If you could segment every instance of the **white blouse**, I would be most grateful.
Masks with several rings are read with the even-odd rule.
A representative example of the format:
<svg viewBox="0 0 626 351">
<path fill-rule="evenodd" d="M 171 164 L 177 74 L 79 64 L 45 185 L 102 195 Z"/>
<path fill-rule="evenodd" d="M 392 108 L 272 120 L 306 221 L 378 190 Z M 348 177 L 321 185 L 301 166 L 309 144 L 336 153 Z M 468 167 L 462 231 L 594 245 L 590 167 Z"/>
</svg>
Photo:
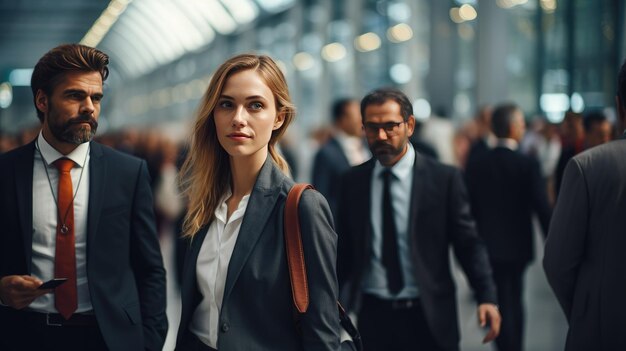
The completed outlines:
<svg viewBox="0 0 626 351">
<path fill-rule="evenodd" d="M 202 244 L 196 264 L 196 277 L 199 290 L 203 297 L 193 314 L 190 329 L 202 342 L 213 348 L 217 348 L 219 318 L 229 263 L 237 240 L 250 195 L 244 196 L 239 203 L 238 207 L 227 220 L 227 207 L 226 200 L 232 195 L 229 190 L 215 211 L 215 218 L 211 224 Z"/>
</svg>

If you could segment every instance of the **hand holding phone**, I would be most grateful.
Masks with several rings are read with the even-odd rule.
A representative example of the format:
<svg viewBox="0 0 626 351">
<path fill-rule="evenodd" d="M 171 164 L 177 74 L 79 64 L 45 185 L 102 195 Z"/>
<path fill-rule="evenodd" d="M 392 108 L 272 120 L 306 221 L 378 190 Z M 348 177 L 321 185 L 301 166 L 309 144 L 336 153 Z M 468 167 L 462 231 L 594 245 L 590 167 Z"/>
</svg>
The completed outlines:
<svg viewBox="0 0 626 351">
<path fill-rule="evenodd" d="M 36 289 L 41 290 L 53 289 L 64 283 L 69 279 L 67 278 L 55 278 L 45 282 Z"/>
</svg>

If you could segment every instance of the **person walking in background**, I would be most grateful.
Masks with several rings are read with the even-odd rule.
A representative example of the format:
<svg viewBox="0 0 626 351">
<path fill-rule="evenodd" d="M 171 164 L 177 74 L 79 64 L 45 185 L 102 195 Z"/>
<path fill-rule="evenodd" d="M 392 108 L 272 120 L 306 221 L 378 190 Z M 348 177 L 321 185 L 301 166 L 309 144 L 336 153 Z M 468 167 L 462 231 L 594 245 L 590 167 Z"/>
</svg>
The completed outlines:
<svg viewBox="0 0 626 351">
<path fill-rule="evenodd" d="M 523 349 L 524 314 L 522 300 L 524 272 L 533 258 L 533 229 L 532 216 L 536 213 L 544 233 L 547 234 L 551 212 L 539 164 L 535 158 L 525 155 L 517 150 L 525 132 L 525 123 L 523 113 L 519 107 L 513 104 L 501 104 L 494 109 L 492 117 L 492 130 L 497 139 L 495 146 L 474 162 L 468 165 L 465 173 L 472 212 L 476 222 L 479 235 L 483 238 L 486 244 L 498 293 L 498 301 L 503 320 L 500 334 L 496 340 L 497 349 L 503 351 L 518 351 Z"/>
<path fill-rule="evenodd" d="M 571 111 L 567 111 L 561 125 L 561 141 L 562 145 L 561 152 L 555 173 L 555 194 L 557 198 L 559 193 L 564 171 L 567 164 L 571 158 L 584 150 L 585 145 L 585 133 L 582 115 Z"/>
<path fill-rule="evenodd" d="M 626 238 L 624 234 L 626 206 L 626 164 L 623 159 L 626 154 L 626 142 L 624 134 L 620 139 L 590 149 L 574 157 L 566 166 L 559 197 L 556 204 L 545 248 L 543 263 L 546 275 L 568 321 L 569 327 L 565 349 L 569 351 L 584 350 L 626 350 L 626 320 L 624 312 L 626 308 L 626 254 Z M 622 126 L 626 120 L 626 62 L 623 63 L 618 76 L 616 107 Z"/>
<path fill-rule="evenodd" d="M 474 118 L 477 129 L 477 138 L 471 145 L 466 159 L 465 166 L 467 166 L 487 153 L 495 144 L 495 138 L 491 129 L 491 124 L 493 107 L 490 105 L 483 105 L 478 110 Z"/>
<path fill-rule="evenodd" d="M 99 50 L 76 44 L 58 46 L 45 54 L 35 66 L 31 81 L 34 102 L 42 127 L 35 140 L 0 157 L 0 222 L 4 224 L 0 234 L 0 321 L 3 329 L 0 345 L 1 350 L 162 350 L 167 329 L 165 310 L 165 272 L 156 233 L 149 177 L 145 162 L 91 141 L 97 129 L 103 91 L 103 82 L 108 76 L 108 56 Z M 55 289 L 40 289 L 42 282 L 54 278 L 68 279 Z"/>
<path fill-rule="evenodd" d="M 403 92 L 393 89 L 378 89 L 368 94 L 361 102 L 361 111 L 367 142 L 374 156 L 371 160 L 348 171 L 342 179 L 337 221 L 339 238 L 338 271 L 343 298 L 350 310 L 356 312 L 365 350 L 459 350 L 459 339 L 455 287 L 450 270 L 449 247 L 452 246 L 476 294 L 478 302 L 478 318 L 481 326 L 490 326 L 484 342 L 492 341 L 499 333 L 500 317 L 496 304 L 496 291 L 485 246 L 477 234 L 470 212 L 463 180 L 459 171 L 417 153 L 409 141 L 415 122 L 411 102 Z"/>
<path fill-rule="evenodd" d="M 317 191 L 305 191 L 298 207 L 310 301 L 308 310 L 295 324 L 293 300 L 284 241 L 283 226 L 286 197 L 294 182 L 286 176 L 287 164 L 274 147 L 295 116 L 284 75 L 270 57 L 244 54 L 229 59 L 217 69 L 202 100 L 195 124 L 192 141 L 181 175 L 189 204 L 183 232 L 191 240 L 183 273 L 181 322 L 178 333 L 177 350 L 338 350 L 340 338 L 337 306 L 338 290 L 336 274 L 337 237 L 332 226 L 332 215 L 325 199 Z"/>
<path fill-rule="evenodd" d="M 334 216 L 336 216 L 340 176 L 351 167 L 363 163 L 372 156 L 366 146 L 363 136 L 362 122 L 358 101 L 350 98 L 336 100 L 332 108 L 332 114 L 334 125 L 334 134 L 331 138 L 317 153 L 314 160 L 312 182 L 315 187 L 328 201 Z"/>
<path fill-rule="evenodd" d="M 583 120 L 583 124 L 585 135 L 584 148 L 587 149 L 609 142 L 611 140 L 613 132 L 612 125 L 602 111 L 592 111 L 584 116 Z"/>
</svg>

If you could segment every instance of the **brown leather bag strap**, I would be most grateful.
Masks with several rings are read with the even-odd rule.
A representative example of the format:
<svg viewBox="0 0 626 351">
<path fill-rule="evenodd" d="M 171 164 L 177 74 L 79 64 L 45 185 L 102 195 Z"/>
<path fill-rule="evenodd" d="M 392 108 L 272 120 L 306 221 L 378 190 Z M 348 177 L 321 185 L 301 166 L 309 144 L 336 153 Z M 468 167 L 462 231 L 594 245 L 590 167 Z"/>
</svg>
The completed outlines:
<svg viewBox="0 0 626 351">
<path fill-rule="evenodd" d="M 284 233 L 293 299 L 298 313 L 306 313 L 309 303 L 309 296 L 306 269 L 304 258 L 304 253 L 301 236 L 299 221 L 298 204 L 303 192 L 307 189 L 314 189 L 312 185 L 303 183 L 296 183 L 288 193 L 285 207 L 284 218 Z"/>
<path fill-rule="evenodd" d="M 294 304 L 296 308 L 294 311 L 294 320 L 296 324 L 296 328 L 300 331 L 300 315 L 307 311 L 309 303 L 309 296 L 304 254 L 299 223 L 298 204 L 303 192 L 307 189 L 315 189 L 312 185 L 304 183 L 296 183 L 289 192 L 287 197 L 284 214 L 284 233 L 292 293 Z M 339 302 L 337 300 L 337 307 L 341 326 L 345 329 L 352 339 L 353 347 L 349 346 L 349 341 L 342 342 L 342 350 L 347 349 L 362 351 L 363 347 L 360 334 Z"/>
</svg>

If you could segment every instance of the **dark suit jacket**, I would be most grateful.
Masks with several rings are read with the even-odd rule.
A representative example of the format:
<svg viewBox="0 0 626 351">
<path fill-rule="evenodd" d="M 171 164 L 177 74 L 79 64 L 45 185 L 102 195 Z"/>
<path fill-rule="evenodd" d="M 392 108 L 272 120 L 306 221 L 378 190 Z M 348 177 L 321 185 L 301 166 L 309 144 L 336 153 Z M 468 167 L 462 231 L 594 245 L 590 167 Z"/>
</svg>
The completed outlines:
<svg viewBox="0 0 626 351">
<path fill-rule="evenodd" d="M 281 172 L 269 157 L 263 166 L 252 191 L 229 265 L 219 320 L 219 332 L 217 349 L 221 351 L 248 350 L 338 350 L 340 328 L 336 303 L 338 292 L 336 273 L 336 252 L 337 236 L 333 230 L 330 210 L 325 199 L 316 191 L 305 191 L 299 203 L 299 215 L 308 281 L 310 302 L 307 313 L 300 317 L 300 333 L 296 328 L 293 315 L 294 309 L 283 234 L 284 209 L 286 197 L 294 183 Z M 196 266 L 199 252 L 210 225 L 209 223 L 193 237 L 185 262 L 182 291 L 182 314 L 177 343 L 179 350 L 190 336 L 189 327 L 194 312 L 202 297 L 197 287 Z"/>
<path fill-rule="evenodd" d="M 350 164 L 340 144 L 337 139 L 333 137 L 317 152 L 314 160 L 313 169 L 312 182 L 316 189 L 326 198 L 336 219 L 337 204 L 339 193 L 339 184 L 342 174 L 350 169 Z"/>
<path fill-rule="evenodd" d="M 504 147 L 495 147 L 473 162 L 469 164 L 466 170 L 466 178 L 472 211 L 477 224 L 478 233 L 483 237 L 488 248 L 489 256 L 492 261 L 503 262 L 528 263 L 533 257 L 533 239 L 532 214 L 536 212 L 545 236 L 547 234 L 551 213 L 550 205 L 547 200 L 546 185 L 541 176 L 539 163 L 531 157 Z"/>
<path fill-rule="evenodd" d="M 487 153 L 491 148 L 488 143 L 486 138 L 480 138 L 474 142 L 470 147 L 467 158 L 466 163 L 466 168 L 472 163 L 478 160 L 487 154 Z"/>
<path fill-rule="evenodd" d="M 479 303 L 496 302 L 496 293 L 486 249 L 476 232 L 461 174 L 458 170 L 416 153 L 411 204 L 409 230 L 413 259 L 422 307 L 431 331 L 442 347 L 449 349 L 457 349 L 459 340 L 455 286 L 450 270 L 449 247 L 453 246 L 455 253 L 469 279 Z M 339 209 L 338 230 L 339 239 L 338 270 L 342 294 L 347 293 L 346 301 L 350 310 L 358 309 L 364 272 L 369 264 L 371 245 L 370 201 L 371 179 L 376 159 L 371 160 L 350 170 L 343 178 Z"/>
<path fill-rule="evenodd" d="M 91 141 L 90 158 L 90 181 L 87 228 L 87 272 L 91 302 L 100 330 L 109 349 L 134 351 L 144 349 L 161 350 L 167 329 L 167 321 L 165 313 L 165 276 L 159 244 L 156 236 L 151 191 L 145 162 Z M 0 221 L 3 225 L 0 231 L 0 276 L 15 275 L 27 275 L 31 273 L 33 213 L 32 206 L 33 170 L 35 146 L 33 142 L 27 145 L 0 156 Z"/>
<path fill-rule="evenodd" d="M 554 212 L 546 244 L 543 264 L 549 282 L 569 322 L 566 350 L 626 350 L 626 248 L 626 140 L 617 140 L 591 149 L 574 157 L 566 167 L 560 194 Z"/>
</svg>

